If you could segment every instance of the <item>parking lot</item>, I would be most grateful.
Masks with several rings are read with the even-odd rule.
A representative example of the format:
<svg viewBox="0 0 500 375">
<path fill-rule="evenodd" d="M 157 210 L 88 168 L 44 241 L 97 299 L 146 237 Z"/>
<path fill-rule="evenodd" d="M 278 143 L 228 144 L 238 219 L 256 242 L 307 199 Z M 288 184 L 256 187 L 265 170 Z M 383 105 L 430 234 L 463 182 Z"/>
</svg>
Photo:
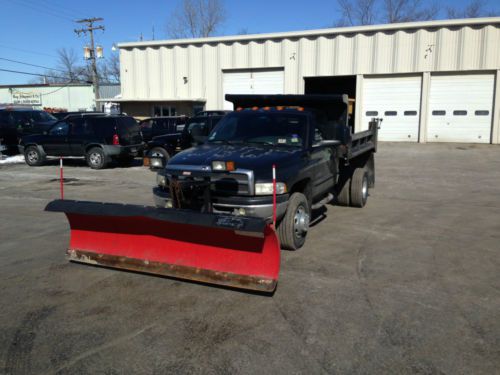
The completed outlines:
<svg viewBox="0 0 500 375">
<path fill-rule="evenodd" d="M 330 206 L 310 231 L 305 247 L 295 252 L 282 251 L 282 265 L 278 289 L 272 297 L 147 275 L 68 263 L 63 255 L 70 239 L 65 215 L 43 212 L 46 203 L 59 196 L 58 162 L 32 169 L 24 164 L 0 165 L 0 373 L 14 374 L 115 373 L 264 373 L 351 373 L 494 374 L 500 367 L 500 147 L 491 145 L 425 144 L 384 144 L 380 146 L 376 162 L 377 183 L 364 209 Z M 93 171 L 80 160 L 69 160 L 65 169 L 65 198 L 151 205 L 155 174 L 141 166 Z"/>
</svg>

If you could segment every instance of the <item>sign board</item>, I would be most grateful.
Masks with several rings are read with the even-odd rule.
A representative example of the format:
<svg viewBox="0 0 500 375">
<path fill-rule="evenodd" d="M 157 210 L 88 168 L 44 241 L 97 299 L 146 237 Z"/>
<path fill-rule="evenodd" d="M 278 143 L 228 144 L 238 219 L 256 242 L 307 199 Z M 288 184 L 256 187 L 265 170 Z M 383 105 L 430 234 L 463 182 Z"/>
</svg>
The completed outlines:
<svg viewBox="0 0 500 375">
<path fill-rule="evenodd" d="M 12 100 L 13 104 L 35 105 L 40 105 L 42 104 L 41 95 L 40 93 L 30 92 L 13 92 L 12 95 Z"/>
</svg>

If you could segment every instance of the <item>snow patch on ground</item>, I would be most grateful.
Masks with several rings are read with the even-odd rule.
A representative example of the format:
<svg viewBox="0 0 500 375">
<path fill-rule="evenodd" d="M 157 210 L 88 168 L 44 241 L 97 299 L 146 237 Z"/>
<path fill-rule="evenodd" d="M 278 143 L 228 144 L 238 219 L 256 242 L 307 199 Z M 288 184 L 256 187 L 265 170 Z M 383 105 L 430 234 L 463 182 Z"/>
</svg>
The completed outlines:
<svg viewBox="0 0 500 375">
<path fill-rule="evenodd" d="M 24 156 L 22 155 L 17 155 L 13 156 L 0 158 L 0 165 L 5 164 L 9 164 L 24 163 L 25 161 Z"/>
</svg>

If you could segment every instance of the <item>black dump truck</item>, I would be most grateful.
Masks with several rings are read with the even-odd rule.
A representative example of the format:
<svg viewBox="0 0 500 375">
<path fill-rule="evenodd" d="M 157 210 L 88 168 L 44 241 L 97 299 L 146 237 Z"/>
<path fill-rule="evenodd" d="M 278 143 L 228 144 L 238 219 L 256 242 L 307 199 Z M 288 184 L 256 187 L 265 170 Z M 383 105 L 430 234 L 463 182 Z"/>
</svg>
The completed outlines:
<svg viewBox="0 0 500 375">
<path fill-rule="evenodd" d="M 234 104 L 235 111 L 226 115 L 211 132 L 205 143 L 183 151 L 171 158 L 165 168 L 157 173 L 157 186 L 153 190 L 156 206 L 180 208 L 197 211 L 255 217 L 273 221 L 273 165 L 276 171 L 276 225 L 282 248 L 293 250 L 300 248 L 304 244 L 313 211 L 330 202 L 353 207 L 364 207 L 368 197 L 368 189 L 374 187 L 375 181 L 374 157 L 377 147 L 378 119 L 371 120 L 368 130 L 353 134 L 348 124 L 348 95 L 226 95 L 226 99 Z"/>
</svg>

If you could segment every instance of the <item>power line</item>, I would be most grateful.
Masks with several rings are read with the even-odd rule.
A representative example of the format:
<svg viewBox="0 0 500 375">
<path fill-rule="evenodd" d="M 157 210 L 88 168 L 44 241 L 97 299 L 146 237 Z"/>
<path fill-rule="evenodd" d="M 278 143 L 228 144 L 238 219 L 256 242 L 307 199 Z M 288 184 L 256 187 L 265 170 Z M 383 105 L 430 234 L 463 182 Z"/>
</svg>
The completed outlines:
<svg viewBox="0 0 500 375">
<path fill-rule="evenodd" d="M 0 57 L 0 60 L 3 60 L 19 64 L 36 67 L 49 70 L 62 72 L 66 74 L 69 72 L 65 71 L 64 71 L 60 69 L 46 67 L 44 66 L 33 64 L 15 60 L 4 58 Z"/>
<path fill-rule="evenodd" d="M 72 19 L 76 19 L 81 13 L 81 12 L 68 11 L 65 7 L 53 5 L 45 1 L 41 0 L 34 1 L 32 0 L 20 0 L 22 1 L 29 4 L 37 7 L 41 7 L 53 13 L 60 14 L 63 16 L 66 16 Z"/>
<path fill-rule="evenodd" d="M 52 75 L 35 73 L 12 70 L 11 70 L 0 68 L 0 71 L 8 72 L 11 73 L 29 75 L 33 76 L 48 77 L 58 79 L 62 78 L 59 76 L 54 76 Z M 73 79 L 72 81 L 74 82 L 91 83 L 90 81 L 77 79 Z"/>
<path fill-rule="evenodd" d="M 81 10 L 77 10 L 73 8 L 69 7 L 65 4 L 60 2 L 55 1 L 41 0 L 37 0 L 37 2 L 45 3 L 46 4 L 50 7 L 60 10 L 60 9 L 64 9 L 67 14 L 77 15 L 81 15 L 83 13 Z M 75 19 L 78 17 L 74 17 Z"/>
<path fill-rule="evenodd" d="M 45 14 L 48 15 L 59 18 L 72 23 L 75 22 L 71 18 L 64 16 L 58 13 L 52 12 L 43 7 L 29 3 L 24 2 L 21 0 L 10 0 L 15 2 L 19 5 L 21 5 L 37 12 L 40 12 Z"/>
<path fill-rule="evenodd" d="M 16 50 L 21 52 L 33 54 L 40 55 L 57 58 L 57 56 L 49 54 L 42 52 L 36 51 L 32 51 L 9 46 L 0 44 L 0 47 L 9 49 Z"/>
</svg>

